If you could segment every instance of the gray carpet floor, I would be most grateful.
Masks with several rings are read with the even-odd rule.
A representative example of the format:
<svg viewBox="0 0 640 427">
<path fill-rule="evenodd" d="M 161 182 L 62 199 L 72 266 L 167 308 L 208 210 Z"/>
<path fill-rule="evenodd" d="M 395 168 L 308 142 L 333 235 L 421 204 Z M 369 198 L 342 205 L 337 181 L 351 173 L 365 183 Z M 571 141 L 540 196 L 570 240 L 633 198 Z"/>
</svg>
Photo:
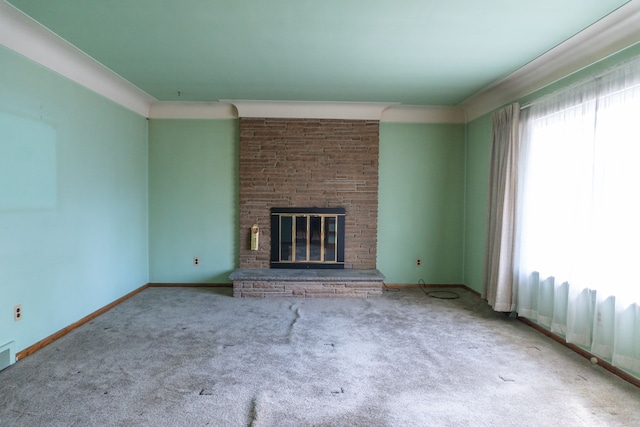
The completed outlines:
<svg viewBox="0 0 640 427">
<path fill-rule="evenodd" d="M 228 288 L 149 288 L 33 355 L 0 372 L 0 426 L 206 426 L 640 426 L 640 390 L 516 320 L 491 311 L 479 298 L 461 289 L 457 300 L 431 299 L 420 288 L 386 293 L 377 299 L 233 299 Z"/>
</svg>

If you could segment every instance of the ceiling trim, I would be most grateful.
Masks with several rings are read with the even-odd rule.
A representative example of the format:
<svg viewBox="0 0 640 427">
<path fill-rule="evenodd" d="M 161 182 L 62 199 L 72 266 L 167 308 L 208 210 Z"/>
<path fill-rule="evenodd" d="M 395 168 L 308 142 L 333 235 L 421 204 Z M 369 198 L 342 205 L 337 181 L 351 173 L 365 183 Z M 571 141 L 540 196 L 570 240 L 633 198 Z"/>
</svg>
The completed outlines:
<svg viewBox="0 0 640 427">
<path fill-rule="evenodd" d="M 465 123 L 465 113 L 463 109 L 455 107 L 384 104 L 329 102 L 293 102 L 271 101 L 234 101 L 228 100 L 219 102 L 187 102 L 167 101 L 157 102 L 151 105 L 149 111 L 149 118 L 154 119 L 236 119 L 240 117 L 299 118 L 321 118 L 344 119 L 377 120 L 384 122 L 419 123 Z"/>
<path fill-rule="evenodd" d="M 121 105 L 143 116 L 148 117 L 150 103 L 158 101 L 128 81 L 78 49 L 14 7 L 3 0 L 0 0 L 0 44 L 40 64 Z"/>
<path fill-rule="evenodd" d="M 346 102 L 319 102 L 285 101 L 239 100 L 221 100 L 221 102 L 233 104 L 237 109 L 239 117 L 279 118 L 338 119 L 367 120 L 380 120 L 383 111 L 395 104 L 393 103 L 368 103 Z"/>
<path fill-rule="evenodd" d="M 466 123 L 465 111 L 462 108 L 449 106 L 432 106 L 410 105 L 395 105 L 382 112 L 381 122 L 388 122 L 411 123 Z"/>
<path fill-rule="evenodd" d="M 579 33 L 502 79 L 493 83 L 458 105 L 466 110 L 468 120 L 473 120 L 502 106 L 529 94 L 624 49 L 640 41 L 640 0 L 632 0 Z"/>
<path fill-rule="evenodd" d="M 236 109 L 231 103 L 215 102 L 190 102 L 168 101 L 161 101 L 151 105 L 149 109 L 149 119 L 238 119 L 238 114 Z"/>
</svg>

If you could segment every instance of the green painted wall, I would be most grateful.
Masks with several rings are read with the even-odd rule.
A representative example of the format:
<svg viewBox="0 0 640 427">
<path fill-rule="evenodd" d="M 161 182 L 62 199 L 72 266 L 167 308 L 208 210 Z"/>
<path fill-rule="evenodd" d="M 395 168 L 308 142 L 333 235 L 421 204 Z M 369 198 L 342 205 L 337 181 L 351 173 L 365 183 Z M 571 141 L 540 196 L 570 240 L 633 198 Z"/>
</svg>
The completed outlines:
<svg viewBox="0 0 640 427">
<path fill-rule="evenodd" d="M 237 120 L 149 120 L 149 196 L 150 228 L 149 251 L 150 281 L 156 283 L 229 283 L 228 276 L 236 267 L 238 256 L 237 248 L 238 228 L 238 178 L 239 140 Z M 194 266 L 193 258 L 198 257 L 201 265 Z"/>
<path fill-rule="evenodd" d="M 464 280 L 466 285 L 479 292 L 483 291 L 484 259 L 486 252 L 486 223 L 488 204 L 489 172 L 490 168 L 492 112 L 472 121 L 468 125 L 468 130 L 466 146 L 466 185 L 465 208 L 465 245 Z M 603 72 L 626 60 L 640 55 L 640 43 L 626 49 L 604 60 L 594 64 L 541 89 L 513 102 L 519 102 L 523 105 L 536 99 Z"/>
<path fill-rule="evenodd" d="M 150 282 L 228 283 L 228 275 L 237 266 L 238 204 L 238 125 L 236 120 L 151 120 L 149 129 L 150 193 L 149 201 L 150 229 Z M 416 283 L 421 279 L 428 283 L 462 283 L 462 240 L 464 153 L 464 127 L 460 125 L 438 125 L 382 123 L 380 134 L 380 186 L 379 205 L 378 266 L 387 277 L 387 283 Z M 414 266 L 417 257 L 423 258 L 423 267 Z M 193 266 L 193 257 L 199 257 L 201 265 Z"/>
<path fill-rule="evenodd" d="M 19 351 L 54 333 L 148 282 L 147 153 L 147 123 L 145 119 L 1 46 L 0 49 L 0 219 L 0 346 L 9 341 L 15 341 L 15 350 Z M 14 323 L 13 306 L 22 304 L 23 320 Z"/>
<path fill-rule="evenodd" d="M 377 266 L 386 277 L 386 283 L 417 284 L 421 278 L 427 284 L 462 284 L 463 242 L 464 165 L 464 126 L 452 124 L 423 124 L 383 123 L 380 128 L 379 207 L 378 247 Z M 416 258 L 422 258 L 422 267 L 416 267 Z"/>
<path fill-rule="evenodd" d="M 467 127 L 465 193 L 465 248 L 464 281 L 467 286 L 479 292 L 483 291 L 484 261 L 486 241 L 486 226 L 488 203 L 492 121 L 490 115 L 486 115 L 469 123 Z"/>
</svg>

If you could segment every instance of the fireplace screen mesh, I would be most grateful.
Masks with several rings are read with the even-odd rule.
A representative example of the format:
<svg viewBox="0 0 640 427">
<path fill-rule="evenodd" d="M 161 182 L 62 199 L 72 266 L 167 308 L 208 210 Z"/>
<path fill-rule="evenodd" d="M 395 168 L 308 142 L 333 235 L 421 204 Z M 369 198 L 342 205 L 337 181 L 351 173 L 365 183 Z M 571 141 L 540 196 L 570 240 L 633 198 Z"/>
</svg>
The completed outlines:
<svg viewBox="0 0 640 427">
<path fill-rule="evenodd" d="M 272 217 L 271 266 L 277 268 L 344 268 L 344 208 L 272 208 Z"/>
</svg>

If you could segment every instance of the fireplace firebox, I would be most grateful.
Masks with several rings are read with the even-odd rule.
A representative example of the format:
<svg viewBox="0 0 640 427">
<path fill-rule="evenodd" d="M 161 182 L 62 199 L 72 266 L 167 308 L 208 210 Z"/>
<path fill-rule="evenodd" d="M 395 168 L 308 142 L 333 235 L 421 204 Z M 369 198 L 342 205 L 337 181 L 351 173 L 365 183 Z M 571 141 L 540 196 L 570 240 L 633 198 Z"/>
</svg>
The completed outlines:
<svg viewBox="0 0 640 427">
<path fill-rule="evenodd" d="M 344 269 L 345 208 L 271 208 L 271 268 L 310 269 Z"/>
</svg>

